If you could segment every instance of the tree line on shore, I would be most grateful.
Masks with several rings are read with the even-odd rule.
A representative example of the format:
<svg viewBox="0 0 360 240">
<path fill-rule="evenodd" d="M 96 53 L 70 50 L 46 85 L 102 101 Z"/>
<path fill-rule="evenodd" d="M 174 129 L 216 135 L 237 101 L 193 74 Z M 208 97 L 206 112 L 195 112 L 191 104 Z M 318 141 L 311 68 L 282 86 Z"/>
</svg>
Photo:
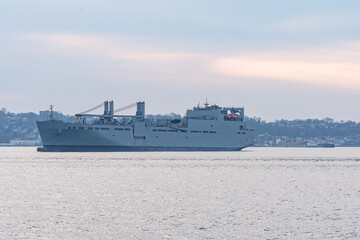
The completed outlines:
<svg viewBox="0 0 360 240">
<path fill-rule="evenodd" d="M 273 136 L 285 136 L 291 138 L 301 137 L 306 138 L 325 137 L 323 136 L 350 138 L 356 138 L 360 140 L 360 122 L 350 121 L 335 121 L 331 118 L 319 119 L 307 119 L 303 120 L 299 119 L 295 120 L 279 120 L 267 122 L 258 117 L 246 117 L 245 119 L 248 128 L 252 128 L 256 130 L 256 135 L 267 134 Z M 48 111 L 45 111 L 41 114 L 37 114 L 32 112 L 24 113 L 14 113 L 8 112 L 4 107 L 0 111 L 0 143 L 7 143 L 13 139 L 36 139 L 39 137 L 35 122 L 39 120 L 46 120 L 47 118 Z M 74 122 L 74 116 L 66 115 L 59 112 L 55 112 L 55 117 L 60 120 L 71 122 Z M 159 118 L 179 118 L 180 115 L 172 113 L 167 115 L 155 115 Z M 154 115 L 149 115 L 150 118 L 154 118 Z"/>
</svg>

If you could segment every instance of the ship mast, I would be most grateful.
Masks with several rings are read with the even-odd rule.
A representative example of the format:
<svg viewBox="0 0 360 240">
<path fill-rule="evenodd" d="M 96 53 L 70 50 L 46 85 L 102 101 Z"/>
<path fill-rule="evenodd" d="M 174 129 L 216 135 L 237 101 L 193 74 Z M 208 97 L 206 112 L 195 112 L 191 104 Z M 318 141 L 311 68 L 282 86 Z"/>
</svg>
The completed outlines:
<svg viewBox="0 0 360 240">
<path fill-rule="evenodd" d="M 50 108 L 50 115 L 49 113 L 50 120 L 53 120 L 54 115 L 53 110 L 53 106 L 51 103 Z"/>
</svg>

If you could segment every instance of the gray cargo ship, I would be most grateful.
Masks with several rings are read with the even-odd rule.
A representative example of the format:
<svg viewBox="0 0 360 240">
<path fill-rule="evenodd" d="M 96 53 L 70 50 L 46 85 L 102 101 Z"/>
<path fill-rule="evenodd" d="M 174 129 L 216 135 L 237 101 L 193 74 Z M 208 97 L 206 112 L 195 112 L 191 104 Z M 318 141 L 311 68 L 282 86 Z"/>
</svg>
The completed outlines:
<svg viewBox="0 0 360 240">
<path fill-rule="evenodd" d="M 63 152 L 67 151 L 74 152 L 88 151 L 93 152 L 104 151 L 238 151 L 251 145 L 254 143 L 254 130 L 246 128 L 244 120 L 244 108 L 226 107 L 222 107 L 205 103 L 203 107 L 197 106 L 187 111 L 185 116 L 179 119 L 151 119 L 145 118 L 145 102 L 136 102 L 137 110 L 135 115 L 115 115 L 116 112 L 125 108 L 114 110 L 114 105 L 113 101 L 104 101 L 104 114 L 101 115 L 84 113 L 76 114 L 75 123 L 70 123 L 61 121 L 54 119 L 52 107 L 50 113 L 50 119 L 46 121 L 37 121 L 36 123 L 39 130 L 43 145 L 38 151 L 46 151 Z"/>
</svg>

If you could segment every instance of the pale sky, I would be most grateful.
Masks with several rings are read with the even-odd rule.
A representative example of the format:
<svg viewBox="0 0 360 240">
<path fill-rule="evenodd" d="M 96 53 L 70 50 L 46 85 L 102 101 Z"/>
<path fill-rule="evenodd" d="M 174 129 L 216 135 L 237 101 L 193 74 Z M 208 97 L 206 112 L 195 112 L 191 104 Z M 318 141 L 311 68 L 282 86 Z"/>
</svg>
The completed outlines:
<svg viewBox="0 0 360 240">
<path fill-rule="evenodd" d="M 0 108 L 5 107 L 12 112 L 24 112 L 44 110 L 52 103 L 58 111 L 71 114 L 77 113 L 97 105 L 105 100 L 115 100 L 115 109 L 139 101 L 146 101 L 146 113 L 161 114 L 173 112 L 183 114 L 185 110 L 205 101 L 223 106 L 244 106 L 246 115 L 260 117 L 266 120 L 319 118 L 330 117 L 336 120 L 360 120 L 360 1 L 332 0 L 272 1 L 213 1 L 209 0 L 185 1 L 129 1 L 23 0 L 0 0 Z"/>
</svg>

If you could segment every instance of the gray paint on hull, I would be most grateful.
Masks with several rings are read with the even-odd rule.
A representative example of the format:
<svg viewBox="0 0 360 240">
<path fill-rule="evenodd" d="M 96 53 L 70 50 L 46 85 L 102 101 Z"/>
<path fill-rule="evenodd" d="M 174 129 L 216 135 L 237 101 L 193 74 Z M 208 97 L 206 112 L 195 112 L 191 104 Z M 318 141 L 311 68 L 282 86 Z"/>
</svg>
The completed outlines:
<svg viewBox="0 0 360 240">
<path fill-rule="evenodd" d="M 133 128 L 129 127 L 130 131 L 116 131 L 117 126 L 106 125 L 104 126 L 75 123 L 76 124 L 51 121 L 46 121 L 37 123 L 42 140 L 44 146 L 54 146 L 46 149 L 66 149 L 58 151 L 237 151 L 253 144 L 254 132 L 247 129 L 237 130 L 236 126 L 228 126 L 216 129 L 217 134 L 205 133 L 193 133 L 189 130 L 186 132 L 166 133 L 155 131 L 150 127 L 146 129 L 146 136 L 142 138 L 133 135 L 134 133 Z M 244 132 L 244 135 L 237 134 L 238 131 Z M 105 149 L 103 150 L 90 150 L 92 149 Z M 207 123 L 209 129 L 211 123 Z M 101 130 L 105 126 L 107 130 Z M 215 129 L 215 122 L 212 122 Z M 66 150 L 68 149 L 76 149 L 74 150 Z M 201 129 L 201 126 L 196 127 Z M 202 131 L 206 130 L 205 127 Z"/>
</svg>

